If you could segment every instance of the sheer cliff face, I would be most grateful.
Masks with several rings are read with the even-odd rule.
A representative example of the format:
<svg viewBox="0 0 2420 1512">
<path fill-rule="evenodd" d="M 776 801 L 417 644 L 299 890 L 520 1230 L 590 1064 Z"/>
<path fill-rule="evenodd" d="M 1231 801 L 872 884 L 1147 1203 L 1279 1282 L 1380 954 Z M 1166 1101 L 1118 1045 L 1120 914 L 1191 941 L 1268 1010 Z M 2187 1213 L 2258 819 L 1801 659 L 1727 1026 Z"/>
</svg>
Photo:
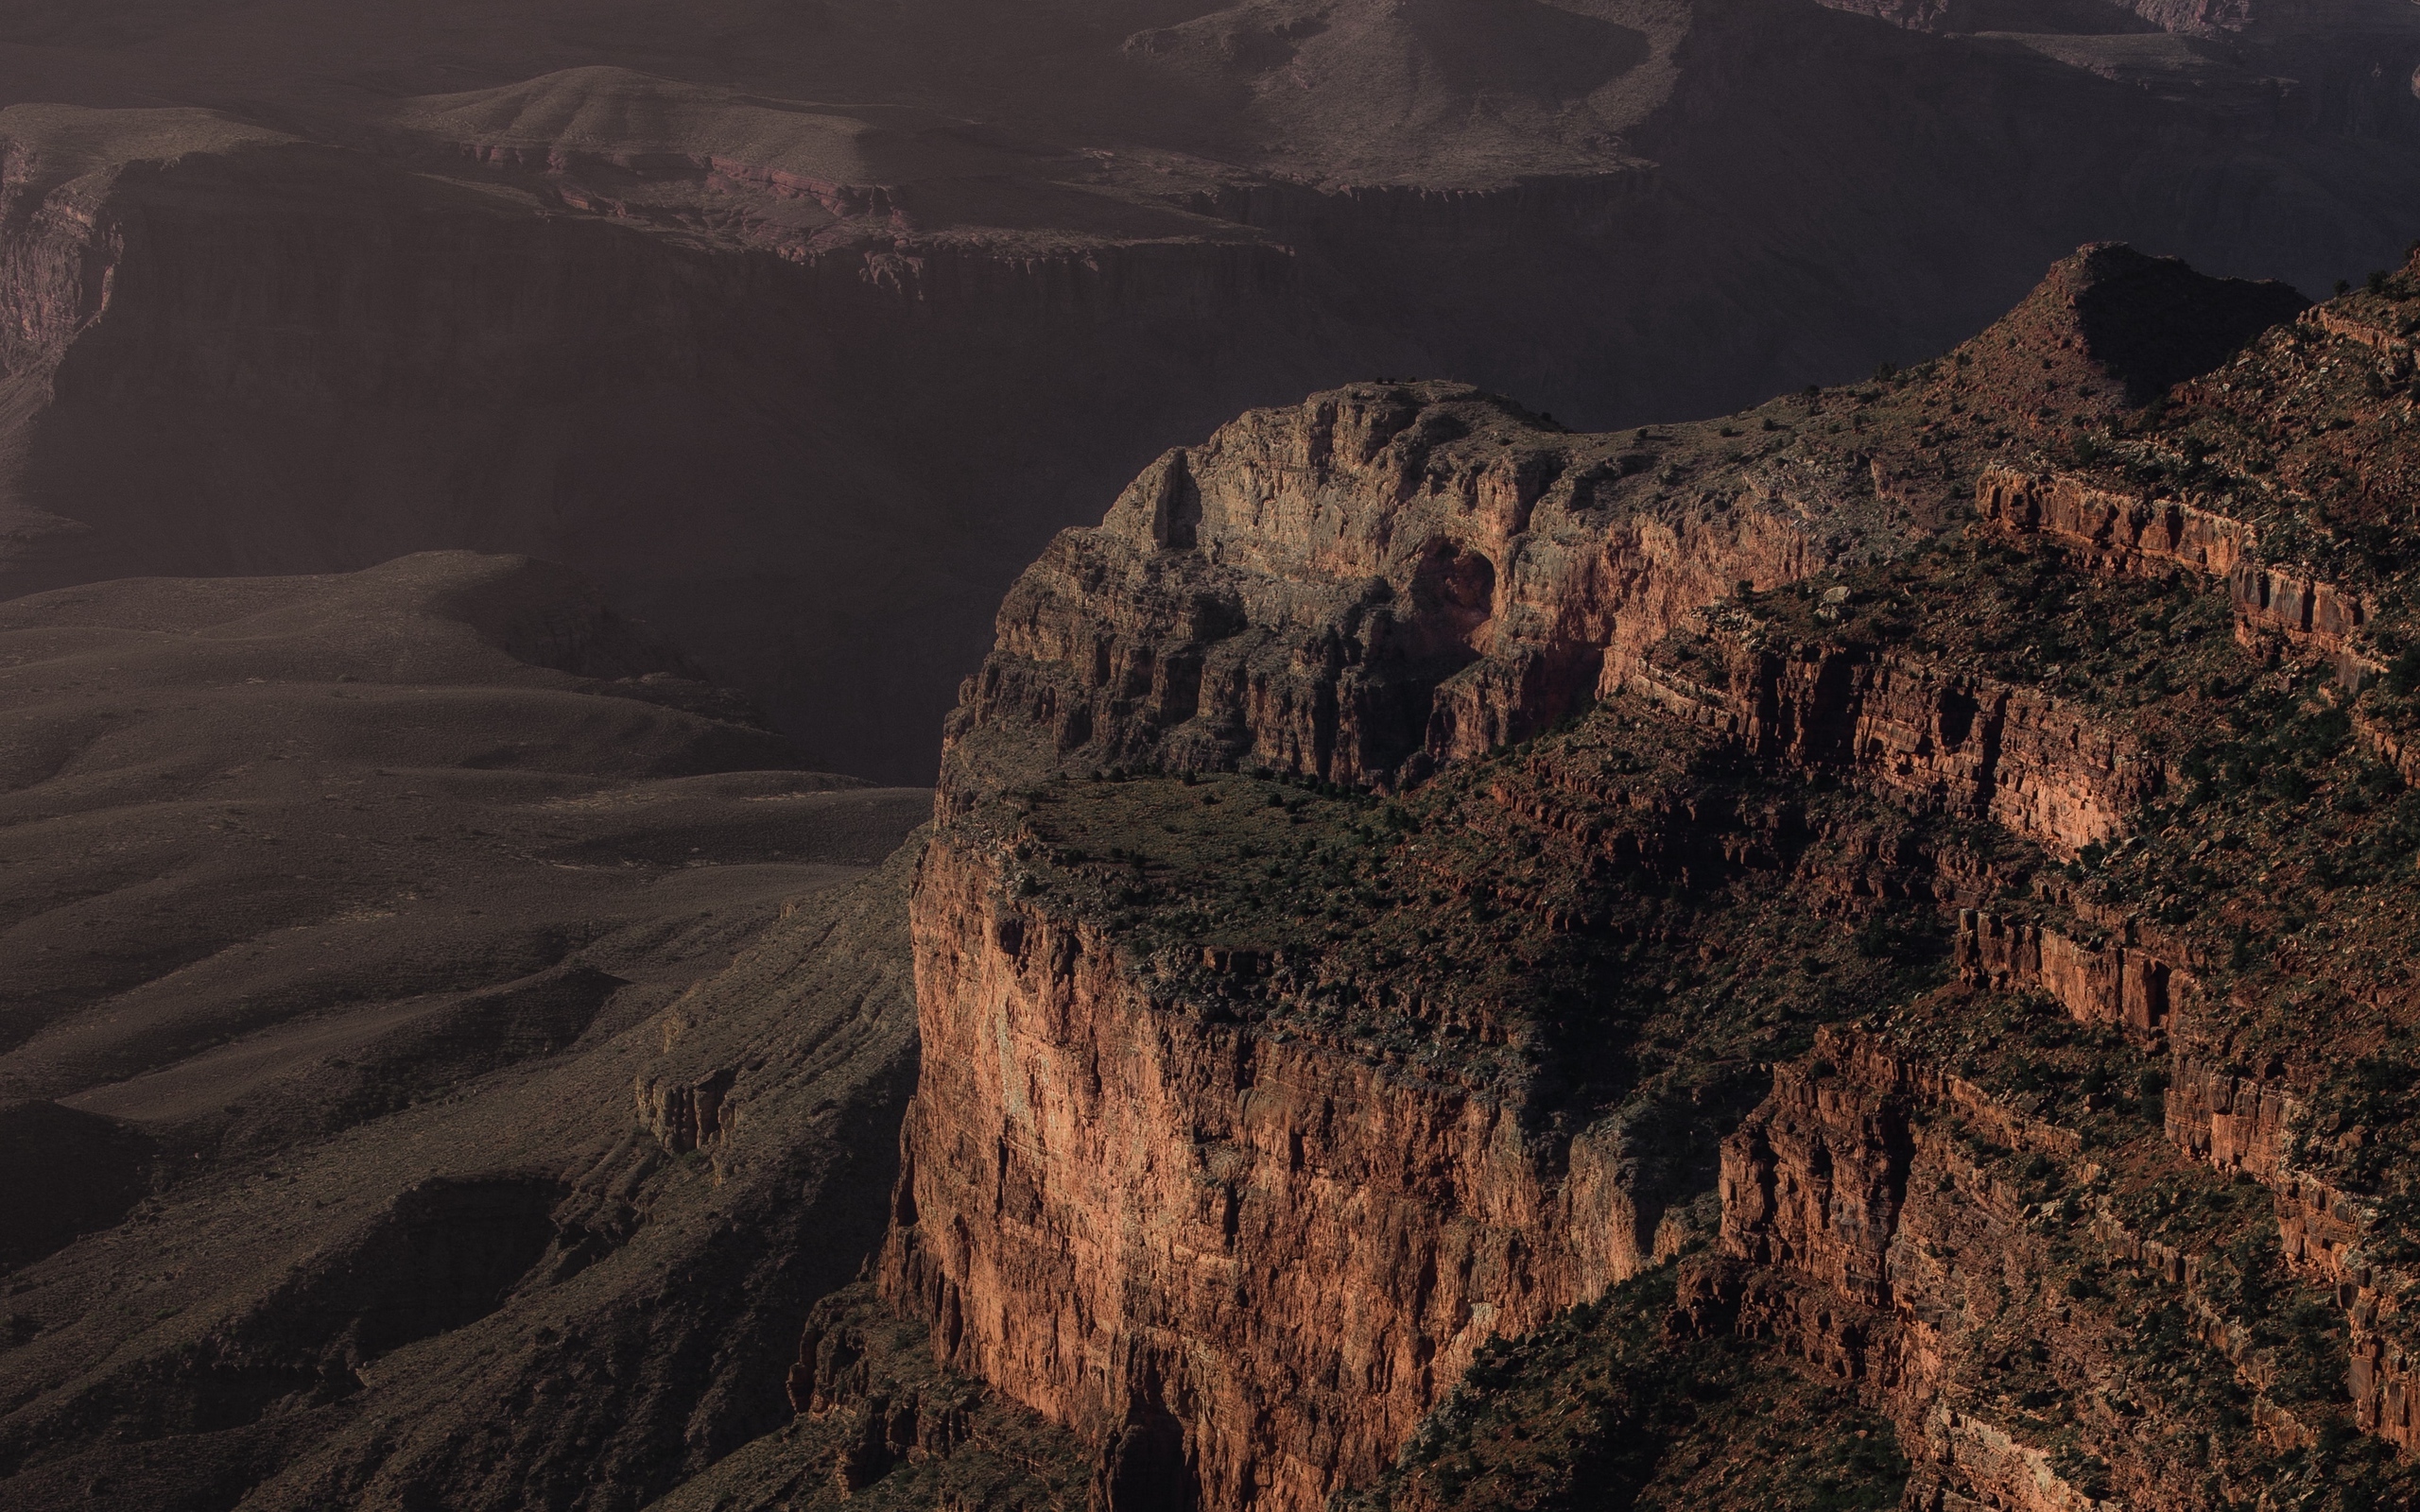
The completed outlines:
<svg viewBox="0 0 2420 1512">
<path fill-rule="evenodd" d="M 1007 889 L 985 859 L 944 845 L 926 854 L 917 903 L 920 981 L 937 1002 L 984 1004 L 983 1012 L 933 1014 L 902 1197 L 903 1232 L 883 1270 L 887 1295 L 933 1319 L 943 1360 L 1106 1447 L 1105 1475 L 1124 1503 L 1185 1494 L 1211 1505 L 1319 1506 L 1345 1475 L 1381 1464 L 1491 1333 L 1526 1332 L 1553 1309 L 1637 1270 L 1653 1244 L 1606 1170 L 1574 1211 L 1534 1170 L 1512 1102 L 1394 1074 L 1320 1046 L 1159 1010 L 1093 932 L 991 902 Z"/>
<path fill-rule="evenodd" d="M 1893 1452 L 1823 1469 L 1851 1504 L 2202 1507 L 2248 1499 L 2308 1472 L 2373 1496 L 2404 1485 L 2409 1379 L 2390 1077 L 2410 1021 L 2395 956 L 2413 833 L 2393 762 L 2414 686 L 2388 494 L 2325 481 L 2401 477 L 2411 273 L 2294 319 L 2294 300 L 2104 248 L 2080 254 L 1997 328 L 1917 370 L 1692 427 L 1573 437 L 1461 388 L 1366 385 L 1244 420 L 1152 465 L 1096 529 L 1065 533 L 1009 596 L 993 656 L 963 692 L 912 919 L 925 1062 L 878 1288 L 929 1326 L 940 1357 L 1077 1433 L 1110 1506 L 1580 1505 L 1616 1492 L 1760 1505 L 1740 1448 L 1757 1412 L 1879 1412 Z M 1781 1379 L 1831 1383 L 1833 1408 L 1806 1409 Z M 1772 1383 L 1740 1385 L 1737 1350 L 1776 1362 Z M 2341 951 L 2335 988 L 2294 974 Z"/>
<path fill-rule="evenodd" d="M 1490 1336 L 1522 1332 L 1668 1252 L 1684 1229 L 1634 1184 L 1642 1158 L 1610 1124 L 1577 1141 L 1540 1141 L 1528 1084 L 1549 1026 L 1500 1010 L 1458 1031 L 1509 1057 L 1495 1077 L 1441 1065 L 1398 1072 L 1313 1034 L 1264 1033 L 1224 1011 L 1184 1011 L 1115 931 L 1017 900 L 1032 841 L 995 812 L 998 794 L 1058 769 L 1275 770 L 1352 788 L 1390 789 L 1542 730 L 1616 689 L 1678 618 L 1745 582 L 1774 588 L 1837 558 L 1899 552 L 1932 522 L 1835 465 L 1752 470 L 1676 501 L 1669 484 L 1719 457 L 1732 425 L 1697 427 L 1651 442 L 1566 435 L 1499 401 L 1448 386 L 1381 386 L 1318 396 L 1295 409 L 1256 413 L 1152 465 L 1098 529 L 1065 533 L 1003 606 L 998 644 L 952 725 L 942 808 L 962 816 L 926 852 L 914 918 L 928 1066 L 906 1139 L 911 1160 L 882 1284 L 894 1300 L 932 1318 L 944 1359 L 1106 1446 L 1103 1474 L 1120 1496 L 1197 1495 L 1209 1506 L 1311 1507 L 1378 1468 Z M 1320 970 L 1309 958 L 1240 936 L 1172 970 L 1209 971 L 1221 997 L 1306 989 Z M 1643 791 L 1637 850 L 1685 847 L 1682 804 Z"/>
</svg>

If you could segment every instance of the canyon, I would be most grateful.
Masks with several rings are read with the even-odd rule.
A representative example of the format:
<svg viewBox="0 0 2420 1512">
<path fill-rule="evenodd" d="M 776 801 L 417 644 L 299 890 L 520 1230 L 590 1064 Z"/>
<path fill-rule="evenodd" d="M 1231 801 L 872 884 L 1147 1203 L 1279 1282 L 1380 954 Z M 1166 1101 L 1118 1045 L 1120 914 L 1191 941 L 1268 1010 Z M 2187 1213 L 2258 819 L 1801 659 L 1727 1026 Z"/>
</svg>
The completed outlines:
<svg viewBox="0 0 2420 1512">
<path fill-rule="evenodd" d="M 1209 9 L 1067 6 L 1010 21 L 975 7 L 769 4 L 385 8 L 149 0 L 88 12 L 29 3 L 0 15 L 0 384 L 7 387 L 0 589 L 12 594 L 129 576 L 347 572 L 426 548 L 531 554 L 579 569 L 757 703 L 823 767 L 892 782 L 932 778 L 932 736 L 1017 570 L 1159 453 L 1245 410 L 1377 373 L 1449 374 L 1592 428 L 1679 420 L 1938 352 L 1993 318 L 2066 248 L 2108 235 L 2314 291 L 2396 261 L 2420 165 L 2420 26 L 2396 0 L 2290 8 L 1829 8 L 1789 0 L 1400 6 L 1334 0 Z"/>
<path fill-rule="evenodd" d="M 2401 4 L 1268 3 L 995 14 L 937 4 L 320 7 L 145 0 L 0 14 L 0 1503 L 193 1512 L 298 1507 L 1280 1512 L 1613 1507 L 2377 1508 L 2414 1494 L 2412 857 L 2420 848 L 2420 660 L 2411 596 L 2420 22 Z"/>
<path fill-rule="evenodd" d="M 1924 364 L 1703 421 L 1583 433 L 1462 383 L 1367 381 L 1245 415 L 1144 465 L 1096 525 L 1063 531 L 1010 589 L 943 734 L 937 791 L 835 777 L 595 582 L 531 558 L 424 552 L 349 575 L 111 579 L 0 605 L 9 786 L 7 1197 L 45 1223 L 7 1235 L 0 1480 L 12 1505 L 287 1506 L 1386 1508 L 1798 1505 L 2054 1508 L 2394 1503 L 2414 1446 L 2404 954 L 2420 830 L 2401 767 L 2420 702 L 2396 503 L 2409 486 L 2417 264 L 2326 301 L 2095 243 L 1979 335 Z"/>
</svg>

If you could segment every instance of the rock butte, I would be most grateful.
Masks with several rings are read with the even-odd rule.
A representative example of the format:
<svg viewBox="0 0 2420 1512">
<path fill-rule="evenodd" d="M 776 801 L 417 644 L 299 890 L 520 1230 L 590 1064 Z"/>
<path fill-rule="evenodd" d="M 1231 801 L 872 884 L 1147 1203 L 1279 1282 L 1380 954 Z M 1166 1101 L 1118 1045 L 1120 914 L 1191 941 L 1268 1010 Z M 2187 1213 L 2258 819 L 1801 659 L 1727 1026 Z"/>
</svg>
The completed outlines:
<svg viewBox="0 0 2420 1512">
<path fill-rule="evenodd" d="M 2293 1476 L 2310 1454 L 2392 1487 L 2413 1438 L 2394 1178 L 2339 1157 L 2352 1065 L 2409 1031 L 2398 922 L 2411 904 L 2409 847 L 2374 801 L 2411 686 L 2398 538 L 2332 522 L 2409 507 L 2410 271 L 2303 318 L 2293 296 L 2094 247 L 1991 332 L 1914 371 L 1694 426 L 1573 436 L 1505 402 L 1450 384 L 1364 384 L 1247 417 L 1152 464 L 1095 528 L 1064 532 L 1007 597 L 993 654 L 962 691 L 911 912 L 924 1057 L 877 1291 L 927 1328 L 939 1359 L 1078 1435 L 1106 1506 L 1575 1505 L 1639 1386 L 1538 1364 L 1657 1273 L 1679 1278 L 1651 1333 L 1758 1341 L 1891 1421 L 1911 1506 L 2221 1505 Z M 2132 345 L 2073 323 L 2098 301 L 2187 323 L 2199 358 L 2141 383 Z M 2249 831 L 2304 899 L 2198 878 Z M 2278 977 L 2323 937 L 2344 940 L 2339 1008 L 2271 1009 L 2332 990 Z M 2312 851 L 2294 805 L 2339 791 L 2325 842 L 2366 867 Z M 1659 1476 L 1741 1451 L 1683 1435 Z M 2156 1397 L 2171 1366 L 2216 1383 Z"/>
</svg>

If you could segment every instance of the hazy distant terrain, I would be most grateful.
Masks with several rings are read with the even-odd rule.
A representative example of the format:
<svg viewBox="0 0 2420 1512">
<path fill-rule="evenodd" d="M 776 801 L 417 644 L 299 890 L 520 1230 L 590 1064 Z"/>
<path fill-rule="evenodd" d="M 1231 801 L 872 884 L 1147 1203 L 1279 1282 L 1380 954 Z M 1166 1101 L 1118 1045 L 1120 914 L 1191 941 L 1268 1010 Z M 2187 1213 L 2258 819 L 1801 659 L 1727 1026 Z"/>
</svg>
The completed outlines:
<svg viewBox="0 0 2420 1512">
<path fill-rule="evenodd" d="M 0 608 L 0 707 L 9 781 L 1 809 L 0 1097 L 40 1097 L 151 1124 L 246 1118 L 245 1094 L 334 1056 L 375 1063 L 370 1049 L 461 1014 L 471 993 L 527 1001 L 534 1042 L 573 1040 L 626 984 L 579 962 L 621 936 L 759 910 L 875 864 L 922 816 L 922 796 L 796 770 L 792 747 L 683 670 L 675 654 L 611 617 L 569 574 L 527 561 L 431 553 L 345 577 L 128 580 L 36 595 Z M 379 1092 L 351 1085 L 323 1089 L 336 1101 Z"/>
<path fill-rule="evenodd" d="M 2109 236 L 2318 291 L 2400 256 L 2420 186 L 2420 19 L 2399 0 L 2294 9 L 2062 4 L 1887 8 L 1878 17 L 1791 0 L 1322 3 L 1195 7 L 561 4 L 16 6 L 1 13 L 0 356 L 0 593 L 122 576 L 348 570 L 431 547 L 529 553 L 580 568 L 763 705 L 818 765 L 897 782 L 929 778 L 934 726 L 984 644 L 997 594 L 1056 528 L 1087 518 L 1147 459 L 1252 405 L 1354 378 L 1418 374 L 1475 381 L 1583 426 L 1688 417 L 1939 352 L 1986 321 L 2077 242 Z"/>
</svg>

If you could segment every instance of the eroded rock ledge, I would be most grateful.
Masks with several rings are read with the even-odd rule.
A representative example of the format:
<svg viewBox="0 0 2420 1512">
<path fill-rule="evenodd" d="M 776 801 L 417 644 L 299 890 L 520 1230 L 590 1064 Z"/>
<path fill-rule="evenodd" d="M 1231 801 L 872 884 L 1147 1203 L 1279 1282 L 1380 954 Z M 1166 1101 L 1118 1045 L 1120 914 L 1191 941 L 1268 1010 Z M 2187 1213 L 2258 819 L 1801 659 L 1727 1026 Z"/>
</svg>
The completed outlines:
<svg viewBox="0 0 2420 1512">
<path fill-rule="evenodd" d="M 1744 583 L 1772 588 L 1840 559 L 1904 549 L 1929 525 L 1876 493 L 1869 477 L 1778 467 L 1705 477 L 1721 439 L 1715 427 L 1677 427 L 1662 443 L 1568 434 L 1504 401 L 1452 384 L 1386 385 L 1353 387 L 1239 419 L 1203 445 L 1166 455 L 1119 498 L 1098 529 L 1064 531 L 1003 604 L 996 644 L 951 721 L 944 790 L 994 790 L 1022 768 L 1117 765 L 1219 770 L 1260 765 L 1357 786 L 1390 788 L 1544 729 L 1617 684 L 1636 657 L 1685 615 Z"/>
</svg>

